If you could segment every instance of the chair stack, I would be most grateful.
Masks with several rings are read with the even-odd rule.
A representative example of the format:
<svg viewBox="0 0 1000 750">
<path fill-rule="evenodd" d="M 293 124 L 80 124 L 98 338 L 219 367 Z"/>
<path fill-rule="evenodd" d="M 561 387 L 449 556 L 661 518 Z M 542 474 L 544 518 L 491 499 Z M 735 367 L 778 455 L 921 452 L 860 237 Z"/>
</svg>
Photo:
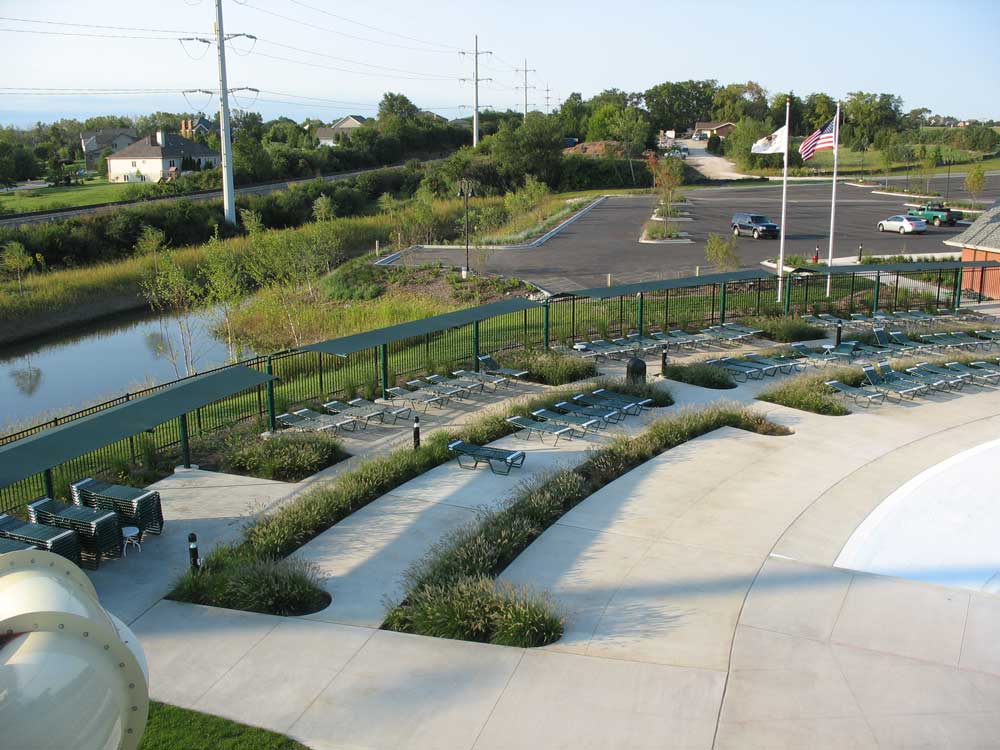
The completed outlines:
<svg viewBox="0 0 1000 750">
<path fill-rule="evenodd" d="M 74 504 L 102 510 L 114 511 L 119 517 L 119 522 L 122 527 L 131 525 L 139 528 L 141 536 L 147 533 L 161 534 L 163 527 L 163 519 L 160 495 L 155 491 L 111 484 L 88 477 L 70 485 L 71 493 Z"/>
<path fill-rule="evenodd" d="M 58 554 L 77 564 L 80 564 L 80 545 L 78 535 L 72 530 L 56 527 L 24 522 L 17 518 L 6 514 L 0 514 L 0 538 L 16 541 Z"/>
<path fill-rule="evenodd" d="M 66 504 L 44 496 L 28 505 L 28 518 L 32 523 L 72 530 L 79 536 L 81 564 L 94 569 L 98 569 L 101 557 L 120 557 L 122 552 L 122 537 L 117 514 L 113 512 Z"/>
<path fill-rule="evenodd" d="M 2 537 L 0 537 L 0 554 L 11 552 L 35 549 L 35 545 Z"/>
</svg>

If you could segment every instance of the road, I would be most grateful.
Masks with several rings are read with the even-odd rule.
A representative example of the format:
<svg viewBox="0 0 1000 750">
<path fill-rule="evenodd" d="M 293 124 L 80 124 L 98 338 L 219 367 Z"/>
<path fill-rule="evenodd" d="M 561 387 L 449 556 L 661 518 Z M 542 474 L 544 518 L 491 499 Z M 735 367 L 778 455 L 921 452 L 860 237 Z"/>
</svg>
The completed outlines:
<svg viewBox="0 0 1000 750">
<path fill-rule="evenodd" d="M 494 250 L 487 253 L 486 272 L 521 278 L 555 294 L 605 284 L 610 273 L 615 284 L 692 275 L 699 266 L 702 274 L 714 270 L 706 266 L 704 247 L 709 233 L 729 234 L 731 214 L 738 211 L 761 213 L 780 220 L 781 184 L 694 189 L 687 191 L 693 220 L 678 226 L 693 235 L 691 244 L 639 244 L 643 222 L 650 218 L 656 199 L 651 196 L 611 197 L 538 249 L 522 250 Z M 879 234 L 875 228 L 879 220 L 904 211 L 904 198 L 873 195 L 870 188 L 858 188 L 843 184 L 839 185 L 835 257 L 855 257 L 862 242 L 866 254 L 947 253 L 955 251 L 941 242 L 963 231 L 963 226 L 932 228 L 924 235 Z M 811 256 L 819 245 L 821 258 L 827 255 L 831 184 L 790 183 L 785 253 Z M 751 268 L 778 254 L 778 240 L 737 239 L 737 253 L 742 267 Z M 459 267 L 464 260 L 464 251 L 423 249 L 405 253 L 402 261 L 408 265 L 437 262 Z M 1000 198 L 1000 175 L 989 177 L 985 200 Z"/>
<path fill-rule="evenodd" d="M 9 226 L 54 221 L 81 216 L 112 211 L 128 206 L 178 200 L 182 198 L 194 201 L 221 199 L 222 190 L 204 193 L 164 197 L 129 203 L 117 203 L 104 206 L 81 207 L 73 210 L 59 211 L 20 217 L 0 218 L 0 226 Z M 299 179 L 240 187 L 236 189 L 236 195 L 264 194 L 287 189 L 294 185 L 313 181 L 318 177 L 308 177 Z M 367 172 L 403 167 L 400 163 L 393 165 L 389 165 L 322 176 L 318 178 L 327 181 L 337 181 L 351 178 Z M 438 159 L 424 161 L 424 163 L 430 163 Z"/>
</svg>

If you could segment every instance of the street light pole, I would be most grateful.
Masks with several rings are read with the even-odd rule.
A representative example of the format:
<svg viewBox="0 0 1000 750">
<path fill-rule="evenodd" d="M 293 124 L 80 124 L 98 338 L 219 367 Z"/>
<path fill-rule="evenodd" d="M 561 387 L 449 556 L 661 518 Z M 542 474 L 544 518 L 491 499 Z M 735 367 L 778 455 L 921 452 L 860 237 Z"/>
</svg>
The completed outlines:
<svg viewBox="0 0 1000 750">
<path fill-rule="evenodd" d="M 947 169 L 946 190 L 945 201 L 947 202 L 949 198 L 950 192 L 950 175 L 951 159 L 950 157 L 946 159 Z"/>
<path fill-rule="evenodd" d="M 471 180 L 463 177 L 459 182 L 459 195 L 464 198 L 465 220 L 465 265 L 462 271 L 462 278 L 467 279 L 470 271 L 470 261 L 469 257 L 470 249 L 469 199 L 473 192 L 473 186 Z"/>
</svg>

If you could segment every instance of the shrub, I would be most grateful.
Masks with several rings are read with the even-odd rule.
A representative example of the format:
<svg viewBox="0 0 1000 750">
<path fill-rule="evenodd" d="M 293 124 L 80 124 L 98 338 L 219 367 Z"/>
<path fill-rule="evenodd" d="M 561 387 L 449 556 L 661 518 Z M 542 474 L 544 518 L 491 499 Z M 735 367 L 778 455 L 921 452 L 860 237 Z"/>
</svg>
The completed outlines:
<svg viewBox="0 0 1000 750">
<path fill-rule="evenodd" d="M 743 321 L 744 325 L 762 330 L 762 335 L 772 340 L 780 342 L 794 342 L 824 338 L 828 334 L 823 328 L 809 324 L 799 318 L 779 316 L 764 316 L 748 318 Z"/>
<path fill-rule="evenodd" d="M 731 375 L 723 368 L 701 363 L 694 363 L 690 364 L 668 364 L 662 371 L 663 377 L 676 381 L 711 389 L 728 389 L 735 388 L 736 384 Z"/>
<path fill-rule="evenodd" d="M 597 376 L 596 364 L 591 360 L 570 355 L 526 350 L 518 350 L 498 355 L 498 359 L 504 366 L 517 369 L 528 370 L 530 379 L 536 382 L 551 385 L 559 385 Z"/>
<path fill-rule="evenodd" d="M 242 474 L 268 479 L 283 481 L 299 481 L 347 457 L 338 440 L 323 433 L 280 434 L 265 439 L 245 431 L 232 433 L 225 439 L 221 459 L 221 467 L 224 472 Z"/>
<path fill-rule="evenodd" d="M 806 372 L 785 379 L 778 384 L 758 394 L 757 399 L 827 416 L 845 416 L 851 412 L 833 391 L 825 385 L 826 381 L 837 380 L 849 385 L 858 386 L 862 384 L 864 378 L 861 369 L 854 367 L 827 367 L 818 372 Z"/>
</svg>

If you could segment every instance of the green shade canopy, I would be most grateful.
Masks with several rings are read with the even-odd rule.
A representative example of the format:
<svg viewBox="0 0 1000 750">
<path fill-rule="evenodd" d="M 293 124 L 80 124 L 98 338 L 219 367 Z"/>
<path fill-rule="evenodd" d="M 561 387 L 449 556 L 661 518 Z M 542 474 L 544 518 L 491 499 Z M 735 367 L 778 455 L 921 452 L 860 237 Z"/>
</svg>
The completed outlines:
<svg viewBox="0 0 1000 750">
<path fill-rule="evenodd" d="M 659 280 L 606 287 L 599 287 L 580 290 L 570 293 L 574 296 L 598 299 L 606 299 L 614 297 L 635 295 L 641 292 L 650 292 L 673 289 L 688 288 L 693 288 L 727 282 L 774 278 L 774 274 L 768 270 L 760 269 L 753 269 L 726 273 L 722 273 L 691 277 Z"/>
<path fill-rule="evenodd" d="M 0 447 L 0 488 L 118 441 L 154 428 L 172 419 L 275 378 L 241 365 L 237 365 L 180 381 L 159 391 L 34 434 Z"/>
<path fill-rule="evenodd" d="M 542 307 L 541 303 L 534 302 L 526 298 L 516 297 L 476 307 L 456 311 L 366 332 L 304 346 L 300 350 L 315 351 L 345 357 L 353 353 L 418 336 L 444 331 L 506 314 Z"/>
<path fill-rule="evenodd" d="M 948 261 L 913 263 L 875 264 L 854 265 L 846 266 L 833 266 L 832 270 L 828 272 L 827 268 L 816 269 L 816 273 L 826 276 L 831 275 L 873 273 L 877 271 L 892 273 L 925 272 L 934 271 L 953 271 L 957 269 L 1000 267 L 1000 262 L 983 260 L 979 261 Z"/>
</svg>

